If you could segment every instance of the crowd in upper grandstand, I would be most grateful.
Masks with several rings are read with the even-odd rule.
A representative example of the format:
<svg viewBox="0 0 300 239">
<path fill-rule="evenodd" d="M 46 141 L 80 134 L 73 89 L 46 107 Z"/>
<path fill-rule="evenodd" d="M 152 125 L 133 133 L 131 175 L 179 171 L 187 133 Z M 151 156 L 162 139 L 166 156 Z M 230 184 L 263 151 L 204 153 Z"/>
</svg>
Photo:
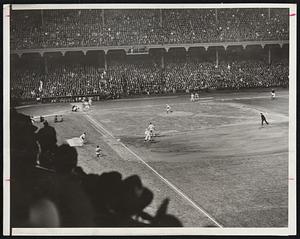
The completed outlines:
<svg viewBox="0 0 300 239">
<path fill-rule="evenodd" d="M 143 45 L 152 44 L 214 42 L 260 40 L 287 40 L 289 37 L 289 24 L 288 9 L 270 9 L 265 8 L 257 9 L 231 9 L 142 9 L 134 10 L 116 9 L 70 10 L 13 11 L 11 18 L 11 48 L 16 49 L 58 47 L 101 46 L 128 45 Z"/>
</svg>

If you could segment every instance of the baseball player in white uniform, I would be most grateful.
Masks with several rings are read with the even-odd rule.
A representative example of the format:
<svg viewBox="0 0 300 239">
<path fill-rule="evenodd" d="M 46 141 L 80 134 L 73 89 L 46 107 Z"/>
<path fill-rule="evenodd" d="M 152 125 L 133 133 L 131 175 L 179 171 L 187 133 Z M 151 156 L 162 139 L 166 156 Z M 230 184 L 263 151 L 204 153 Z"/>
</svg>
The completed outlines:
<svg viewBox="0 0 300 239">
<path fill-rule="evenodd" d="M 151 134 L 149 129 L 147 128 L 146 127 L 145 133 L 145 137 L 144 141 L 151 141 Z"/>
<path fill-rule="evenodd" d="M 273 89 L 272 88 L 271 95 L 272 100 L 275 99 L 275 90 Z"/>
<path fill-rule="evenodd" d="M 190 98 L 191 102 L 193 102 L 195 101 L 195 96 L 192 92 L 191 95 L 191 100 Z"/>
<path fill-rule="evenodd" d="M 80 136 L 79 138 L 81 141 L 83 145 L 86 141 L 86 133 L 85 132 L 81 135 Z"/>
<path fill-rule="evenodd" d="M 154 129 L 155 131 L 155 129 L 154 125 L 150 122 L 148 128 L 148 129 L 150 132 L 151 137 L 154 136 L 155 136 Z"/>
<path fill-rule="evenodd" d="M 166 104 L 166 112 L 167 114 L 172 112 L 171 107 L 170 105 Z"/>
</svg>

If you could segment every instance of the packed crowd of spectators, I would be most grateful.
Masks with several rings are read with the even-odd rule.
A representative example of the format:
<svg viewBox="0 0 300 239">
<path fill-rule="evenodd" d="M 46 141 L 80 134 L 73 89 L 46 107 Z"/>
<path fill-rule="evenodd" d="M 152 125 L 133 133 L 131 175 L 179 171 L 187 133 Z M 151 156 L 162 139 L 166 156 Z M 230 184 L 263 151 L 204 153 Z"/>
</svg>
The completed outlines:
<svg viewBox="0 0 300 239">
<path fill-rule="evenodd" d="M 250 88 L 282 86 L 288 86 L 288 67 L 287 62 L 282 62 L 269 65 L 261 61 L 244 61 L 242 62 L 234 62 L 228 63 L 222 62 L 217 66 L 212 63 L 191 63 L 171 64 L 167 66 L 166 75 L 166 87 L 168 90 L 173 89 L 180 91 L 184 90 L 189 91 L 194 91 L 206 89 L 233 89 Z"/>
<path fill-rule="evenodd" d="M 61 227 L 181 227 L 182 223 L 174 216 L 167 213 L 169 199 L 165 198 L 154 215 L 147 213 L 145 209 L 150 205 L 154 197 L 153 191 L 143 185 L 141 178 L 137 175 L 132 175 L 124 179 L 118 171 L 106 172 L 99 172 L 99 174 L 87 174 L 78 164 L 78 156 L 76 148 L 67 144 L 57 145 L 56 130 L 46 121 L 33 123 L 30 117 L 19 113 L 12 107 L 10 115 L 10 132 L 11 198 L 11 226 L 25 228 L 29 227 L 42 228 L 50 227 L 54 228 Z"/>
<path fill-rule="evenodd" d="M 54 64 L 49 66 L 47 74 L 43 73 L 41 69 L 32 67 L 16 68 L 11 75 L 11 95 L 23 99 L 34 99 L 38 97 L 47 98 L 52 98 L 67 97 L 73 100 L 77 97 L 88 96 L 98 96 L 98 99 L 113 98 L 129 95 L 156 94 L 168 94 L 178 92 L 188 92 L 200 90 L 223 89 L 234 89 L 264 87 L 284 87 L 288 86 L 289 78 L 289 69 L 287 59 L 281 59 L 274 62 L 270 65 L 261 60 L 247 60 L 226 62 L 222 61 L 218 64 L 211 62 L 202 62 L 189 60 L 184 62 L 171 62 L 167 64 L 163 70 L 160 66 L 154 63 L 116 63 L 109 65 L 107 70 L 92 65 L 74 64 Z"/>
<path fill-rule="evenodd" d="M 103 10 L 99 9 L 87 10 L 57 10 L 13 11 L 11 19 L 11 49 L 41 48 L 95 46 L 138 45 L 177 43 L 175 44 L 205 42 L 241 41 L 250 40 L 287 40 L 289 33 L 289 24 L 288 9 L 241 9 L 235 9 L 230 9 L 126 9 L 111 9 Z"/>
</svg>

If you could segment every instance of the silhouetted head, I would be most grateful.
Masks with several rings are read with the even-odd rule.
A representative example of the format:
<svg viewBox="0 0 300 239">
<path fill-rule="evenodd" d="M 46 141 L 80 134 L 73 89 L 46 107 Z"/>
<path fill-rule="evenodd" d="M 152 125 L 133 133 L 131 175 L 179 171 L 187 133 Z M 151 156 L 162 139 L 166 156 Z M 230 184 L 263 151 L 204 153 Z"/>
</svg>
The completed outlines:
<svg viewBox="0 0 300 239">
<path fill-rule="evenodd" d="M 10 148 L 11 166 L 12 174 L 16 173 L 21 175 L 27 171 L 26 169 L 29 169 L 34 167 L 36 163 L 37 156 L 39 149 L 36 140 L 36 136 L 35 132 L 38 128 L 32 124 L 30 117 L 19 113 L 12 108 L 10 118 Z M 13 175 L 14 178 L 17 175 Z"/>
<path fill-rule="evenodd" d="M 43 124 L 45 127 L 49 126 L 49 123 L 45 120 L 43 123 Z"/>
<path fill-rule="evenodd" d="M 77 152 L 75 148 L 68 145 L 66 144 L 60 145 L 57 149 L 53 162 L 55 170 L 60 173 L 70 173 L 77 165 L 78 160 L 77 157 L 78 156 Z"/>
</svg>

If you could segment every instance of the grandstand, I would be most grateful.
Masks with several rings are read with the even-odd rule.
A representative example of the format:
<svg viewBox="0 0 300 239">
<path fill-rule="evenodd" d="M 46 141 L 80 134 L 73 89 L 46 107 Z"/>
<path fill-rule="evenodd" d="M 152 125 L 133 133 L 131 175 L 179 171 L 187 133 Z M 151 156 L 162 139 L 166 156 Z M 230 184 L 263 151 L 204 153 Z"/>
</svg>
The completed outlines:
<svg viewBox="0 0 300 239">
<path fill-rule="evenodd" d="M 120 9 L 96 10 L 66 10 L 14 11 L 12 15 L 11 49 L 28 49 L 53 48 L 107 46 L 172 44 L 224 42 L 283 40 L 288 40 L 289 36 L 289 26 L 288 9 L 268 9 L 263 9 L 146 9 L 124 10 Z M 20 25 L 26 25 L 22 28 L 19 28 Z"/>
<path fill-rule="evenodd" d="M 216 227 L 288 227 L 288 147 L 289 58 L 289 8 L 232 8 L 170 9 L 72 9 L 50 10 L 11 10 L 10 69 L 11 120 L 12 129 L 11 150 L 12 172 L 17 182 L 12 191 L 12 227 Z M 54 146 L 45 153 L 38 152 L 43 141 L 35 131 L 49 127 L 44 118 L 56 129 Z M 53 209 L 52 221 L 34 220 L 28 215 L 39 208 Z M 146 125 L 151 121 L 158 127 L 158 133 L 153 142 L 148 144 L 143 139 Z M 62 144 L 81 135 L 87 131 L 85 144 L 75 149 Z M 259 112 L 264 112 L 271 125 L 260 126 Z M 93 103 L 87 111 L 80 110 L 81 105 L 88 97 Z M 197 102 L 189 102 L 190 93 L 201 95 Z M 164 115 L 166 103 L 172 106 L 172 113 Z M 63 122 L 53 123 L 54 114 L 63 117 Z M 271 89 L 276 89 L 276 100 L 271 100 Z M 21 156 L 30 143 L 30 155 Z M 26 194 L 26 201 L 21 203 L 19 199 L 21 194 Z M 101 156 L 95 156 L 95 149 L 101 147 Z M 78 112 L 71 112 L 72 106 L 78 106 Z M 47 164 L 43 165 L 41 157 L 46 157 Z"/>
<path fill-rule="evenodd" d="M 182 92 L 199 89 L 239 88 L 288 86 L 288 9 L 184 9 L 100 10 L 65 10 L 13 11 L 11 21 L 11 40 L 12 64 L 16 66 L 17 71 L 12 71 L 12 95 L 22 101 L 41 98 L 47 101 L 68 100 L 73 101 L 80 96 L 94 96 L 94 100 L 119 97 L 132 94 Z M 172 58 L 185 59 L 185 63 L 172 62 Z M 127 84 L 127 89 L 118 84 L 121 79 Z M 43 92 L 38 91 L 41 80 L 43 84 Z M 176 74 L 176 79 L 168 80 Z M 260 60 L 256 63 L 258 55 Z M 116 64 L 116 59 L 120 59 Z"/>
</svg>

